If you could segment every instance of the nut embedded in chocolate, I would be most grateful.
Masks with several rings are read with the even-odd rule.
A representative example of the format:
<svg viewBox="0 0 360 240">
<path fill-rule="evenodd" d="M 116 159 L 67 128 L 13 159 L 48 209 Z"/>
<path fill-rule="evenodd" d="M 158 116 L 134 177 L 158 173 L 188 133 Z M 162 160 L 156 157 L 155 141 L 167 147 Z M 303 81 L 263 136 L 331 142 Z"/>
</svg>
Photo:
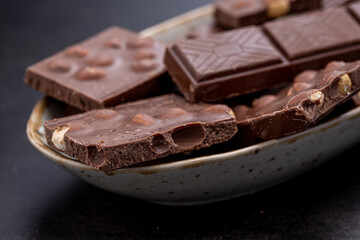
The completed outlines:
<svg viewBox="0 0 360 240">
<path fill-rule="evenodd" d="M 226 112 L 202 111 L 212 105 L 202 103 L 194 104 L 188 103 L 185 99 L 171 94 L 116 106 L 110 110 L 94 110 L 79 114 L 44 122 L 47 142 L 60 151 L 84 163 L 97 168 L 103 171 L 107 171 L 140 163 L 187 151 L 192 151 L 230 140 L 237 131 L 235 118 Z M 62 132 L 56 129 L 64 125 L 69 126 L 68 132 Z M 59 136 L 56 141 L 51 141 L 54 135 Z M 65 135 L 66 147 L 61 143 Z M 171 116 L 166 118 L 160 117 L 166 115 Z"/>
<path fill-rule="evenodd" d="M 352 83 L 350 78 L 348 74 L 345 73 L 345 74 L 340 77 L 340 81 L 338 83 L 338 89 L 340 94 L 345 95 L 349 95 L 351 91 Z"/>
<path fill-rule="evenodd" d="M 102 78 L 106 76 L 106 72 L 104 70 L 92 67 L 84 67 L 83 69 L 79 70 L 76 74 L 76 78 L 80 80 L 85 80 L 98 79 Z"/>
<path fill-rule="evenodd" d="M 324 103 L 324 95 L 322 91 L 317 91 L 313 93 L 310 96 L 310 101 L 315 104 L 320 108 L 322 108 Z"/>
<path fill-rule="evenodd" d="M 326 69 L 319 70 L 314 78 L 310 81 L 306 81 L 307 85 L 297 89 L 301 91 L 294 91 L 294 86 L 301 82 L 294 82 L 273 95 L 271 99 L 271 103 L 259 105 L 256 100 L 251 108 L 243 105 L 235 106 L 234 109 L 240 134 L 242 133 L 250 139 L 272 139 L 282 137 L 302 131 L 315 124 L 339 105 L 351 99 L 351 96 L 360 90 L 360 61 L 346 63 L 334 62 L 328 64 Z M 294 78 L 306 80 L 303 76 L 310 75 L 302 73 L 300 77 Z M 267 96 L 262 97 L 266 100 Z M 331 66 L 332 71 L 329 70 Z"/>
<path fill-rule="evenodd" d="M 291 8 L 290 1 L 291 0 L 265 0 L 265 1 L 267 5 L 267 16 L 270 18 L 276 18 L 285 15 L 289 13 Z"/>
<path fill-rule="evenodd" d="M 54 146 L 58 149 L 64 151 L 66 150 L 66 146 L 64 138 L 65 133 L 69 130 L 69 126 L 63 125 L 65 126 L 60 126 L 56 129 L 54 131 L 52 134 L 51 141 Z"/>
<path fill-rule="evenodd" d="M 74 47 L 70 47 L 65 50 L 65 55 L 73 57 L 77 57 L 82 58 L 88 55 L 89 53 L 90 52 L 86 49 L 80 46 L 72 46 Z"/>
</svg>

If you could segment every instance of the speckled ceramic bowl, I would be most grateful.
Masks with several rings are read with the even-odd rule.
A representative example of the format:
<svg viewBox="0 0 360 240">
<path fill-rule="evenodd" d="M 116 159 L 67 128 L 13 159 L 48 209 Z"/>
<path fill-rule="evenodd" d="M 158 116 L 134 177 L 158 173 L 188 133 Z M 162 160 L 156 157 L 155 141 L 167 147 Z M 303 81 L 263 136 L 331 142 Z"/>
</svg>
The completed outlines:
<svg viewBox="0 0 360 240">
<path fill-rule="evenodd" d="M 121 169 L 111 171 L 105 173 L 62 155 L 48 147 L 44 140 L 42 122 L 59 115 L 60 104 L 53 104 L 45 98 L 36 104 L 27 125 L 27 134 L 30 141 L 38 150 L 58 165 L 89 183 L 106 190 L 123 195 L 163 204 L 180 205 L 188 205 L 206 203 L 227 199 L 257 191 L 284 181 L 315 167 L 360 141 L 360 106 L 329 121 L 301 133 L 277 140 L 268 141 L 241 149 L 229 152 L 150 166 Z M 195 26 L 205 23 L 210 20 L 211 7 L 206 6 L 175 18 L 143 31 L 142 36 L 151 36 L 168 43 L 182 37 Z"/>
</svg>

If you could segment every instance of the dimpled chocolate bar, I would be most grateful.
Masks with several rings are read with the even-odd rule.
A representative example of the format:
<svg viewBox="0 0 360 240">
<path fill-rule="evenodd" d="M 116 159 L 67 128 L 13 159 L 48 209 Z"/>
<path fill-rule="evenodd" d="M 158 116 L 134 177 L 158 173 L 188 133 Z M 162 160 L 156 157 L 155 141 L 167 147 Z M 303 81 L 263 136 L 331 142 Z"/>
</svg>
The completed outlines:
<svg viewBox="0 0 360 240">
<path fill-rule="evenodd" d="M 360 61 L 348 63 L 337 61 L 333 61 L 328 64 L 325 69 L 319 71 L 311 70 L 305 71 L 296 76 L 293 83 L 276 93 L 263 96 L 254 100 L 251 107 L 243 105 L 238 105 L 233 108 L 236 116 L 240 136 L 247 137 L 251 139 L 273 139 L 278 138 L 303 131 L 316 123 L 335 108 L 351 98 L 356 93 L 360 90 Z"/>
<path fill-rule="evenodd" d="M 166 71 L 163 62 L 163 56 L 165 49 L 163 45 L 150 39 L 142 39 L 136 33 L 117 27 L 111 27 L 84 41 L 74 45 L 27 68 L 25 79 L 25 83 L 49 96 L 83 110 L 102 108 L 115 105 L 126 101 L 139 99 L 146 96 L 150 93 L 159 91 L 163 84 L 161 81 Z"/>
<path fill-rule="evenodd" d="M 321 7 L 321 0 L 222 0 L 215 3 L 215 17 L 217 21 L 221 26 L 229 28 L 236 28 L 249 25 L 260 24 L 270 19 L 286 15 L 293 12 L 297 12 L 316 9 Z"/>
<path fill-rule="evenodd" d="M 50 146 L 95 168 L 105 171 L 128 166 L 182 152 L 195 150 L 230 140 L 237 131 L 236 122 L 233 111 L 225 105 L 191 104 L 181 97 L 171 94 L 120 105 L 111 109 L 100 109 L 49 121 L 44 123 L 47 141 Z"/>
<path fill-rule="evenodd" d="M 251 26 L 193 39 L 182 40 L 167 48 L 165 55 L 165 64 L 173 80 L 187 100 L 194 102 L 198 101 L 213 102 L 270 88 L 292 80 L 295 75 L 306 69 L 319 69 L 324 67 L 326 63 L 335 60 L 352 61 L 357 60 L 360 53 L 360 26 L 352 16 L 343 8 L 310 12 L 268 22 L 262 26 Z"/>
</svg>

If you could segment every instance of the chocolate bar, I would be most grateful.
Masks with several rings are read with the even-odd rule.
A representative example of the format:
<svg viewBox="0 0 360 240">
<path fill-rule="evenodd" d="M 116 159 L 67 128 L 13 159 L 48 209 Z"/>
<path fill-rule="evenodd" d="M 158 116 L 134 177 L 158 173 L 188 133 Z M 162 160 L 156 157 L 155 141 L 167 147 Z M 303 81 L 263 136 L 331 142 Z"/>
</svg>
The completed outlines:
<svg viewBox="0 0 360 240">
<path fill-rule="evenodd" d="M 120 105 L 110 109 L 97 109 L 80 114 L 52 120 L 44 123 L 47 141 L 50 146 L 80 161 L 103 171 L 134 165 L 173 154 L 200 149 L 215 144 L 227 141 L 233 137 L 237 131 L 236 122 L 234 114 L 230 108 L 225 105 L 193 104 L 189 103 L 177 95 L 171 94 Z"/>
<path fill-rule="evenodd" d="M 84 41 L 74 45 L 31 66 L 27 70 L 24 83 L 58 100 L 63 101 L 79 109 L 84 110 L 113 106 L 122 102 L 139 99 L 144 97 L 151 93 L 160 91 L 166 85 L 162 80 L 166 71 L 163 62 L 163 55 L 165 50 L 165 46 L 157 42 L 150 39 L 142 39 L 136 33 L 117 27 L 111 27 Z"/>
<path fill-rule="evenodd" d="M 182 40 L 167 48 L 164 61 L 171 76 L 181 92 L 190 102 L 203 101 L 208 102 L 217 101 L 273 87 L 289 81 L 298 73 L 307 69 L 322 69 L 326 63 L 335 60 L 353 61 L 358 59 L 360 52 L 360 26 L 344 8 L 340 8 L 297 15 L 268 22 L 261 27 L 251 26 L 193 39 Z"/>
<path fill-rule="evenodd" d="M 351 98 L 354 94 L 360 90 L 360 60 L 351 63 L 339 62 L 335 61 L 328 64 L 325 69 L 318 71 L 312 70 L 304 71 L 295 77 L 293 83 L 278 92 L 279 93 L 265 95 L 254 100 L 251 107 L 244 105 L 238 105 L 233 108 L 236 116 L 240 136 L 247 138 L 254 139 L 258 138 L 263 139 L 271 139 L 278 138 L 303 131 L 316 123 L 335 108 Z"/>
<path fill-rule="evenodd" d="M 228 28 L 237 28 L 249 25 L 260 24 L 266 22 L 267 20 L 275 18 L 289 14 L 289 13 L 298 12 L 309 10 L 314 10 L 321 7 L 321 0 L 223 0 L 215 3 L 215 11 L 214 15 L 219 25 Z"/>
</svg>

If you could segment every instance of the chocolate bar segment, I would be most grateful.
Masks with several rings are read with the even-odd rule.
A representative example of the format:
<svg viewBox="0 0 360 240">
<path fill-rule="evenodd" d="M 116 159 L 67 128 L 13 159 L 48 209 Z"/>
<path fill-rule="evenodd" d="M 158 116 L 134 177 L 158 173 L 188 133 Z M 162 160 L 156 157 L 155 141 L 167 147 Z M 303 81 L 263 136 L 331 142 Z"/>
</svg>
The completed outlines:
<svg viewBox="0 0 360 240">
<path fill-rule="evenodd" d="M 187 100 L 194 102 L 198 101 L 213 102 L 274 87 L 292 80 L 296 74 L 307 69 L 322 69 L 326 63 L 335 60 L 352 61 L 357 60 L 360 53 L 360 26 L 344 9 L 340 8 L 303 14 L 284 18 L 267 23 L 263 27 L 251 26 L 193 39 L 181 41 L 168 48 L 165 54 L 165 64 L 174 81 Z"/>
<path fill-rule="evenodd" d="M 228 28 L 237 28 L 249 25 L 260 24 L 265 22 L 270 19 L 282 16 L 294 12 L 299 12 L 309 10 L 314 10 L 321 7 L 321 0 L 223 0 L 215 3 L 215 12 L 214 14 L 217 21 L 221 26 Z"/>
<path fill-rule="evenodd" d="M 290 60 L 313 55 L 319 53 L 358 43 L 360 42 L 360 27 L 346 11 L 345 9 L 333 9 L 335 10 L 319 11 L 315 13 L 310 13 L 273 21 L 265 24 L 265 28 Z"/>
<path fill-rule="evenodd" d="M 163 56 L 165 49 L 163 45 L 150 39 L 142 39 L 136 33 L 117 27 L 111 27 L 84 41 L 72 46 L 29 67 L 28 67 L 25 78 L 25 83 L 30 86 L 56 99 L 67 103 L 82 110 L 86 110 L 111 106 L 127 101 L 142 98 L 153 92 L 158 92 L 164 84 L 161 80 L 166 71 L 163 62 Z"/>
<path fill-rule="evenodd" d="M 211 145 L 227 141 L 233 137 L 237 131 L 236 122 L 232 110 L 224 105 L 194 104 L 189 103 L 181 97 L 171 94 L 121 105 L 110 109 L 100 109 L 49 121 L 44 123 L 47 142 L 54 148 L 89 165 L 104 171 L 129 166 L 174 154 L 198 149 L 211 146 Z"/>
<path fill-rule="evenodd" d="M 316 123 L 335 108 L 351 98 L 351 96 L 360 90 L 360 61 L 348 63 L 335 61 L 329 63 L 326 68 L 320 71 L 311 70 L 303 72 L 296 76 L 292 84 L 276 93 L 263 96 L 254 100 L 251 107 L 243 105 L 238 105 L 233 108 L 236 116 L 240 136 L 247 137 L 251 139 L 271 139 L 278 138 L 303 131 Z"/>
</svg>

